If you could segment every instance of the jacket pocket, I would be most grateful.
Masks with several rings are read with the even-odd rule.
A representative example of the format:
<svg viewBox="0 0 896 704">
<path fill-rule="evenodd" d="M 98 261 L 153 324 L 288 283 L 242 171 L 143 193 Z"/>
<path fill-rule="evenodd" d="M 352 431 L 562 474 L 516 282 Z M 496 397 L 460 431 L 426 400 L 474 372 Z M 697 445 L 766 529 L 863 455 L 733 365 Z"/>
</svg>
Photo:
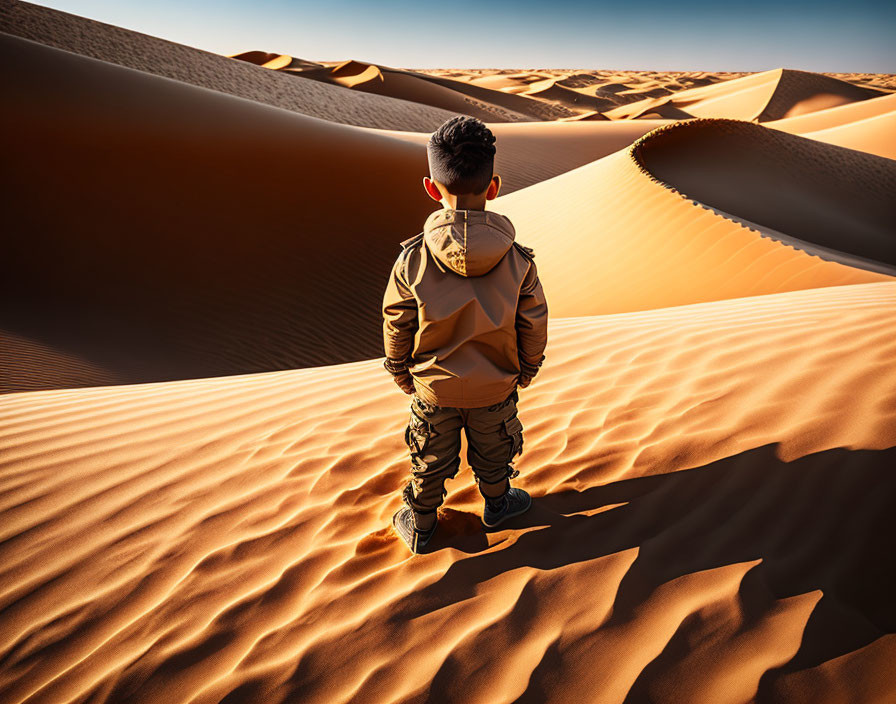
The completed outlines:
<svg viewBox="0 0 896 704">
<path fill-rule="evenodd" d="M 518 455 L 522 454 L 523 444 L 523 426 L 517 415 L 515 415 L 504 420 L 503 423 L 505 431 L 512 441 L 511 446 L 511 452 L 509 458 L 509 462 Z"/>
</svg>

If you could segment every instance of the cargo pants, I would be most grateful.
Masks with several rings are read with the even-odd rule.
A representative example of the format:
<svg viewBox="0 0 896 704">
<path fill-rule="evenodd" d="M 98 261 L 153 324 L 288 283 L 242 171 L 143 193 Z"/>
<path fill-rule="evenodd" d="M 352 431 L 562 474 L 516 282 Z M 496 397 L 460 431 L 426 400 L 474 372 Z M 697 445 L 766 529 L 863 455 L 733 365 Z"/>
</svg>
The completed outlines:
<svg viewBox="0 0 896 704">
<path fill-rule="evenodd" d="M 481 484 L 497 484 L 518 475 L 512 464 L 515 457 L 523 452 L 523 426 L 517 415 L 518 392 L 515 388 L 505 400 L 488 406 L 473 408 L 439 407 L 422 400 L 415 392 L 412 396 L 409 421 L 405 430 L 405 441 L 410 451 L 412 478 L 404 488 L 402 500 L 416 512 L 422 514 L 435 512 L 443 502 L 447 492 L 444 486 L 446 480 L 455 477 L 460 467 L 461 429 L 465 432 L 468 444 L 467 458 L 481 491 Z"/>
</svg>

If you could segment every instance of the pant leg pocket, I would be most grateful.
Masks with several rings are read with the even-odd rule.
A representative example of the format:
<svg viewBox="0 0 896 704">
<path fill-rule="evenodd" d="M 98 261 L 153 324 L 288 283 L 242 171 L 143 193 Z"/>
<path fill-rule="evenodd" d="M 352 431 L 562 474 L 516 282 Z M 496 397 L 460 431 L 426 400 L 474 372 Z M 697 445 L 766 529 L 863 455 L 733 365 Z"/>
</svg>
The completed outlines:
<svg viewBox="0 0 896 704">
<path fill-rule="evenodd" d="M 518 417 L 515 415 L 504 420 L 503 423 L 504 430 L 511 439 L 511 450 L 508 462 L 512 461 L 515 456 L 522 454 L 523 444 L 523 427 L 521 422 Z"/>
<path fill-rule="evenodd" d="M 412 459 L 417 460 L 422 459 L 434 433 L 433 424 L 425 418 L 422 417 L 412 410 L 408 424 L 405 430 L 405 441 L 409 448 L 411 453 Z"/>
</svg>

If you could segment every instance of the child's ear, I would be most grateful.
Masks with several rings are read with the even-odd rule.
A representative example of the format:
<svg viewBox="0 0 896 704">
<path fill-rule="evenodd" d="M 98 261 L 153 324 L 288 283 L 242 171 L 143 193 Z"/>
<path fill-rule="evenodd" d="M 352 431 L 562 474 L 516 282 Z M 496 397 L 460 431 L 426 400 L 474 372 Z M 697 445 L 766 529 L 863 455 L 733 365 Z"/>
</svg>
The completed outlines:
<svg viewBox="0 0 896 704">
<path fill-rule="evenodd" d="M 435 183 L 428 177 L 424 177 L 423 180 L 424 189 L 431 198 L 437 201 L 442 201 L 442 195 L 439 190 Z"/>
<path fill-rule="evenodd" d="M 501 184 L 502 183 L 500 175 L 494 174 L 489 185 L 486 194 L 486 199 L 489 200 L 496 198 L 500 190 Z"/>
</svg>

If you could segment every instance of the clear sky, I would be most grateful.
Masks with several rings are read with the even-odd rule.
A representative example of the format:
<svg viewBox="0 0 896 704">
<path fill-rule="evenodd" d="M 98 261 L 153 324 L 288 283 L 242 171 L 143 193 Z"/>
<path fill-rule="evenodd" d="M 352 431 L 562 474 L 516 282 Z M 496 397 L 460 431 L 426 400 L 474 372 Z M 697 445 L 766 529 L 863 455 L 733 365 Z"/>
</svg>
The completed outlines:
<svg viewBox="0 0 896 704">
<path fill-rule="evenodd" d="M 827 72 L 896 72 L 896 1 L 852 0 L 848 2 L 816 1 L 734 0 L 714 2 L 663 0 L 599 2 L 506 0 L 453 1 L 431 0 L 345 0 L 310 2 L 287 0 L 51 0 L 37 3 L 221 54 L 257 49 L 324 61 L 355 59 L 396 67 L 558 68 L 753 71 L 782 67 Z"/>
</svg>

